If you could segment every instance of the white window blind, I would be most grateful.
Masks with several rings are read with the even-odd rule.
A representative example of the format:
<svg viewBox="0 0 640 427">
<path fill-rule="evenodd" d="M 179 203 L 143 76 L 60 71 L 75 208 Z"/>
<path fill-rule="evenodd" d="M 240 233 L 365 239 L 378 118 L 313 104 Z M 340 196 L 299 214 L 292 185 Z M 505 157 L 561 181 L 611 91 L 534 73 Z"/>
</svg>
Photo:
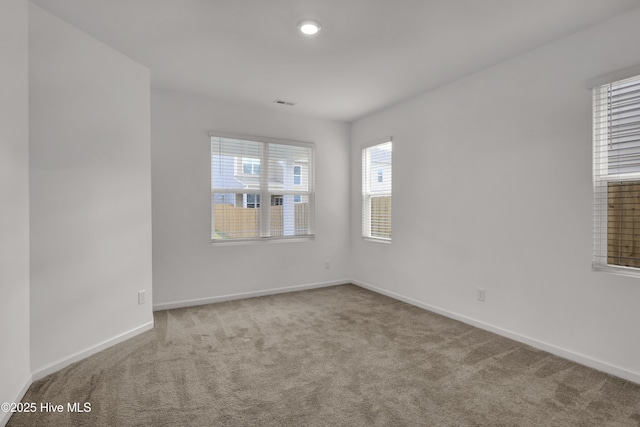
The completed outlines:
<svg viewBox="0 0 640 427">
<path fill-rule="evenodd" d="M 593 269 L 640 276 L 640 75 L 597 87 L 593 89 L 593 132 L 594 144 L 593 165 L 594 199 L 594 254 Z"/>
<path fill-rule="evenodd" d="M 211 136 L 211 161 L 212 241 L 217 242 L 239 240 L 259 240 L 276 238 L 313 237 L 314 184 L 313 179 L 314 145 L 310 143 L 269 142 L 218 136 Z"/>
<path fill-rule="evenodd" d="M 384 142 L 366 147 L 362 150 L 362 211 L 363 237 L 384 240 L 391 240 L 391 218 L 392 196 L 392 143 L 390 138 Z"/>
</svg>

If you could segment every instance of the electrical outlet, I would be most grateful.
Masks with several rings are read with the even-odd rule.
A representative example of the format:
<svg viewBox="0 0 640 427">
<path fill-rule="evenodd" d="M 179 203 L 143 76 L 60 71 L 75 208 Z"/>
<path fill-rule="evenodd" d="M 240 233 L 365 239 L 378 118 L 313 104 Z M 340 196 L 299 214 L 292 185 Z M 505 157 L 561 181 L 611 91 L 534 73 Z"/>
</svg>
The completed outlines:
<svg viewBox="0 0 640 427">
<path fill-rule="evenodd" d="M 138 304 L 141 305 L 145 303 L 146 301 L 146 292 L 145 290 L 142 290 L 138 291 Z"/>
<path fill-rule="evenodd" d="M 330 260 L 325 260 L 324 263 L 324 268 L 326 269 L 330 269 Z"/>
<path fill-rule="evenodd" d="M 477 288 L 477 300 L 480 301 L 484 302 L 486 299 L 486 292 L 484 288 Z"/>
</svg>

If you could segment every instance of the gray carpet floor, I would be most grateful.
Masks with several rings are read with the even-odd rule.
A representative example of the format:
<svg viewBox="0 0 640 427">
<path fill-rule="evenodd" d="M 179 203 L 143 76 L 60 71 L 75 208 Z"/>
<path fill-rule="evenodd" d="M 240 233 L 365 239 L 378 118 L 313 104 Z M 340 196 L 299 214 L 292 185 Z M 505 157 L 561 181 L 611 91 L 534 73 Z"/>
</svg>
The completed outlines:
<svg viewBox="0 0 640 427">
<path fill-rule="evenodd" d="M 348 285 L 157 312 L 154 329 L 88 358 L 32 384 L 22 402 L 91 402 L 91 413 L 14 414 L 8 426 L 474 426 L 640 426 L 640 386 L 588 368 L 476 328 L 351 285 Z"/>
</svg>

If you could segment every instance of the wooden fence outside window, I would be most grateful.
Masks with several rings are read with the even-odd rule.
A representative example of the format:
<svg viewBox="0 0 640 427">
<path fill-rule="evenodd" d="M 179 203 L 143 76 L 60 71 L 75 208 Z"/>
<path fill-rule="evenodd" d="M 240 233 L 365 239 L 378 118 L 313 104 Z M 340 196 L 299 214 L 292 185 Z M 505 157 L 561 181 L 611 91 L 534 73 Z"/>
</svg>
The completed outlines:
<svg viewBox="0 0 640 427">
<path fill-rule="evenodd" d="M 237 207 L 230 204 L 214 204 L 215 231 L 216 239 L 235 239 L 258 238 L 260 233 L 260 208 L 249 208 Z M 308 203 L 296 203 L 294 206 L 294 235 L 309 235 L 309 207 Z M 270 224 L 270 236 L 275 237 L 284 236 L 284 206 L 269 206 L 271 219 Z"/>
</svg>

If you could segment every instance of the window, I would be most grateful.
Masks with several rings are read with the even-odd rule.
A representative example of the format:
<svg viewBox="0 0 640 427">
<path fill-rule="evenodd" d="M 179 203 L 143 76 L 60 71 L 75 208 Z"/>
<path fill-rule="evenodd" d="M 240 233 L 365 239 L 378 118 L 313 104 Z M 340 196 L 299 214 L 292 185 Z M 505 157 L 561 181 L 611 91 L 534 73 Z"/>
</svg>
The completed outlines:
<svg viewBox="0 0 640 427">
<path fill-rule="evenodd" d="M 293 170 L 294 178 L 294 185 L 301 185 L 301 166 L 294 166 L 294 172 Z"/>
<path fill-rule="evenodd" d="M 314 200 L 313 167 L 315 145 L 310 143 L 287 142 L 263 138 L 247 139 L 217 135 L 211 135 L 211 146 L 212 241 L 217 242 L 241 240 L 266 240 L 274 238 L 313 237 L 313 210 Z"/>
<path fill-rule="evenodd" d="M 594 270 L 608 271 L 640 276 L 640 76 L 618 81 L 594 88 L 593 93 L 593 138 L 594 142 L 593 163 L 594 207 L 594 253 L 593 266 Z"/>
<path fill-rule="evenodd" d="M 363 237 L 384 240 L 391 240 L 391 216 L 392 194 L 392 143 L 390 138 L 385 138 L 383 142 L 365 147 L 362 152 L 362 211 Z"/>
<path fill-rule="evenodd" d="M 247 194 L 246 199 L 246 207 L 249 208 L 259 208 L 260 206 L 260 195 L 252 194 Z"/>
<path fill-rule="evenodd" d="M 242 160 L 243 172 L 245 174 L 255 175 L 259 175 L 260 171 L 260 159 L 248 158 L 243 158 Z"/>
</svg>

